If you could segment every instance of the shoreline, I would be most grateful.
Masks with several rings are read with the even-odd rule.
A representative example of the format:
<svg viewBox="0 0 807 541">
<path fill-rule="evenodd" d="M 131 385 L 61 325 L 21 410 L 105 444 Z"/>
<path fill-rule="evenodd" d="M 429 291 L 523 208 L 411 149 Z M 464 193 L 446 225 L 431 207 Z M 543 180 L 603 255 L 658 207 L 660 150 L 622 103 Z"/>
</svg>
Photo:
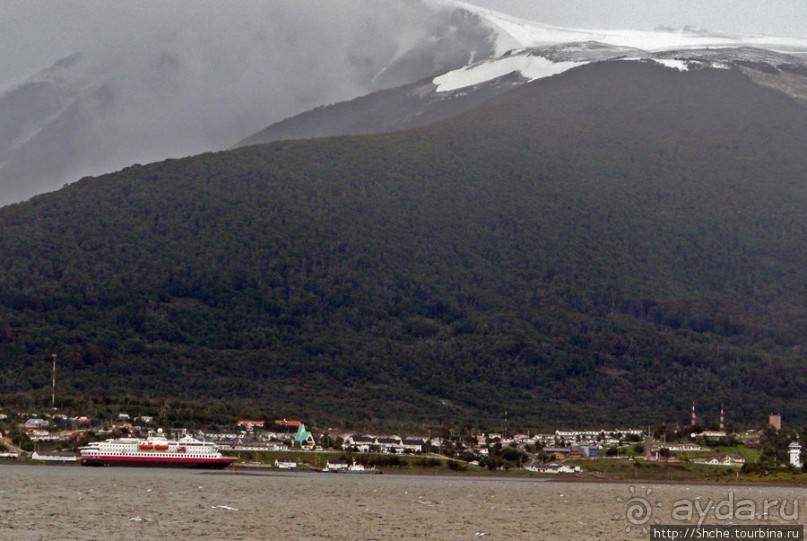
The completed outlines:
<svg viewBox="0 0 807 541">
<path fill-rule="evenodd" d="M 705 486 L 716 487 L 727 486 L 781 488 L 807 488 L 807 480 L 774 480 L 739 478 L 711 479 L 696 478 L 676 479 L 663 479 L 639 476 L 630 478 L 618 477 L 600 477 L 589 475 L 581 477 L 574 474 L 542 474 L 523 471 L 499 472 L 463 472 L 453 471 L 437 472 L 430 470 L 400 469 L 389 468 L 382 470 L 384 476 L 403 478 L 426 478 L 452 480 L 480 480 L 526 482 L 547 482 L 573 484 L 621 484 L 650 483 L 667 486 Z M 288 470 L 278 469 L 268 464 L 243 464 L 235 463 L 226 469 L 218 471 L 198 469 L 194 471 L 222 475 L 276 475 L 309 476 L 332 475 L 315 469 L 300 469 Z M 39 461 L 26 459 L 22 461 L 17 460 L 1 461 L 0 466 L 67 467 L 71 468 L 82 467 L 80 462 Z M 167 468 L 130 468 L 109 466 L 116 471 L 122 469 L 165 470 Z"/>
</svg>

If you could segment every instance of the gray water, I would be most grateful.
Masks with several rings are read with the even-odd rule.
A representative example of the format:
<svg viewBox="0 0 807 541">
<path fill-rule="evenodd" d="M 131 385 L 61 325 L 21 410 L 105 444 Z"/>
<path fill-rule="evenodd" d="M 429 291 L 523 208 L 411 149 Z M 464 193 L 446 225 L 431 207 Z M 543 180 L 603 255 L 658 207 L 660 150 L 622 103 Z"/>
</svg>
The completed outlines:
<svg viewBox="0 0 807 541">
<path fill-rule="evenodd" d="M 654 519 L 668 524 L 671 502 L 680 498 L 721 501 L 733 492 L 736 499 L 801 498 L 802 514 L 807 516 L 807 489 L 792 487 L 732 487 L 717 485 L 654 485 L 618 483 L 581 483 L 523 479 L 305 473 L 249 473 L 244 470 L 213 472 L 191 470 L 0 465 L 0 539 L 26 540 L 75 539 L 167 540 L 206 539 L 286 540 L 307 539 L 360 540 L 435 539 L 534 540 L 647 539 L 648 535 L 627 521 L 624 502 L 637 495 L 662 506 L 653 507 Z"/>
</svg>

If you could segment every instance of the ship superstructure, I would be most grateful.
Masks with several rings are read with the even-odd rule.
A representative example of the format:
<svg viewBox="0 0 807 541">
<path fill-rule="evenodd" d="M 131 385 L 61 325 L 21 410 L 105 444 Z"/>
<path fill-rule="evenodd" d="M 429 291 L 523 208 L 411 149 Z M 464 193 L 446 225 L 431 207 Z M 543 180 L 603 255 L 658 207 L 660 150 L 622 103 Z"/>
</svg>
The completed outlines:
<svg viewBox="0 0 807 541">
<path fill-rule="evenodd" d="M 217 469 L 225 468 L 237 459 L 222 455 L 215 444 L 208 442 L 202 442 L 188 436 L 175 440 L 166 439 L 161 432 L 145 439 L 128 437 L 110 439 L 100 442 L 90 443 L 80 450 L 82 466 L 135 466 L 158 467 L 175 467 Z"/>
</svg>

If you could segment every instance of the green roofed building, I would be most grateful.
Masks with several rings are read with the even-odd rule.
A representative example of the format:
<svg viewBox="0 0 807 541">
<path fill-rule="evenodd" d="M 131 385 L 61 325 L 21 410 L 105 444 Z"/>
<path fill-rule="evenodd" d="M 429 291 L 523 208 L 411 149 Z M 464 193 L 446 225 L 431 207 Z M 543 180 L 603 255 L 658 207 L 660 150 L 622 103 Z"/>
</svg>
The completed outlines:
<svg viewBox="0 0 807 541">
<path fill-rule="evenodd" d="M 307 431 L 305 425 L 301 423 L 298 428 L 295 434 L 294 440 L 295 444 L 299 444 L 301 447 L 314 446 L 315 442 L 311 432 Z"/>
</svg>

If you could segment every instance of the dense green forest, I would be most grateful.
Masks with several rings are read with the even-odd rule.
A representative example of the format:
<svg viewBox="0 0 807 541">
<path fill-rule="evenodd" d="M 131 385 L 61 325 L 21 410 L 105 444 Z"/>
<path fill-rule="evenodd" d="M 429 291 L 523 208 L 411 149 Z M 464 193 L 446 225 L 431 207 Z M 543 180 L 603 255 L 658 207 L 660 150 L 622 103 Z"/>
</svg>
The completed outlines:
<svg viewBox="0 0 807 541">
<path fill-rule="evenodd" d="M 692 399 L 716 421 L 720 402 L 734 422 L 762 425 L 770 411 L 781 412 L 787 422 L 807 423 L 805 353 L 807 330 L 807 112 L 785 96 L 756 86 L 737 71 L 708 69 L 685 73 L 635 61 L 593 64 L 519 88 L 468 113 L 424 128 L 392 134 L 277 143 L 123 169 L 118 173 L 78 181 L 57 192 L 0 209 L 0 393 L 44 405 L 49 396 L 51 351 L 59 352 L 59 392 L 76 398 L 173 397 L 265 416 L 300 417 L 315 423 L 421 424 L 494 422 L 507 410 L 511 422 L 546 428 L 686 421 Z"/>
</svg>

